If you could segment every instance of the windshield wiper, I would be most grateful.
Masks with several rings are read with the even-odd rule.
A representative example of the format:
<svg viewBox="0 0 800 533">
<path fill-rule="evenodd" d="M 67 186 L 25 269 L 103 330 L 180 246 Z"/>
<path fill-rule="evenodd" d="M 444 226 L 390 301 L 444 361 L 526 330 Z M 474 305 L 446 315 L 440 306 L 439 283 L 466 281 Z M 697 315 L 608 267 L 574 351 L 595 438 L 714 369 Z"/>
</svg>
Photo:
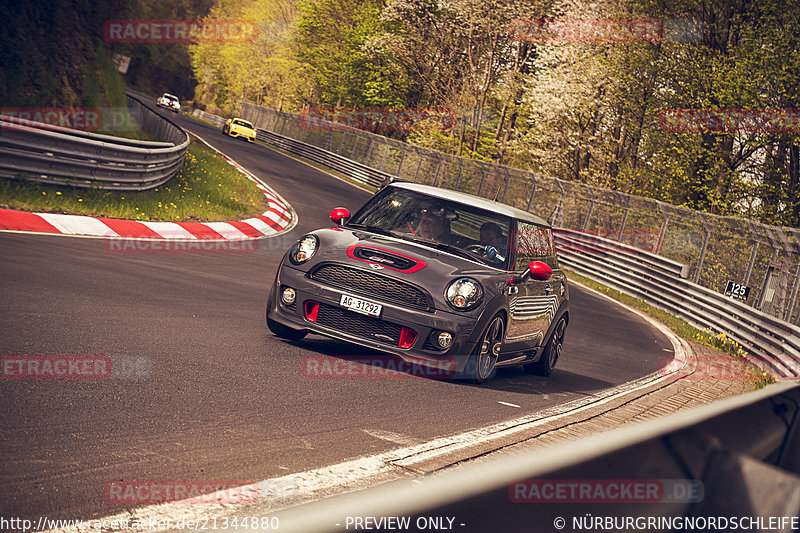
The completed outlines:
<svg viewBox="0 0 800 533">
<path fill-rule="evenodd" d="M 346 226 L 349 227 L 360 229 L 384 235 L 396 237 L 397 236 L 396 232 L 375 226 L 368 225 L 361 223 L 347 223 Z"/>
</svg>

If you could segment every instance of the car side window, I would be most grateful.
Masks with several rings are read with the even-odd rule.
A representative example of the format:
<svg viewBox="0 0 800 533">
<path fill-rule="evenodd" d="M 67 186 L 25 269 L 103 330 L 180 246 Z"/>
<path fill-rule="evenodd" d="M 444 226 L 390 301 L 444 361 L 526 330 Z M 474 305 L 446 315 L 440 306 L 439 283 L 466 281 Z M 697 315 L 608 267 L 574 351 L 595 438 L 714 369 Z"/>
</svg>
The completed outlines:
<svg viewBox="0 0 800 533">
<path fill-rule="evenodd" d="M 526 222 L 518 221 L 516 236 L 516 254 L 514 266 L 516 271 L 524 270 L 531 261 L 540 261 L 545 263 L 554 269 L 558 268 L 554 238 L 551 229 Z"/>
</svg>

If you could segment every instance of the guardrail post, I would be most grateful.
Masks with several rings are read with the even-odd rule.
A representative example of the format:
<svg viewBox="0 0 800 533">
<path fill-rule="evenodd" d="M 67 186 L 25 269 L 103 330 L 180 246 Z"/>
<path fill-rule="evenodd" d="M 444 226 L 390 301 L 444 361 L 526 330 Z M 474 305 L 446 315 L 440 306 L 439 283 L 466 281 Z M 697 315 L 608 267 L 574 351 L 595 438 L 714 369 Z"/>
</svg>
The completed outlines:
<svg viewBox="0 0 800 533">
<path fill-rule="evenodd" d="M 459 190 L 460 183 L 460 179 L 463 171 L 463 160 L 462 158 L 458 158 L 459 166 L 458 174 L 456 180 L 455 186 L 456 190 Z"/>
<path fill-rule="evenodd" d="M 406 152 L 406 148 L 404 146 L 400 151 L 400 160 L 397 169 L 394 174 L 399 177 L 402 169 L 402 166 L 404 162 Z"/>
<path fill-rule="evenodd" d="M 533 185 L 531 194 L 526 207 L 526 211 L 530 212 L 531 205 L 535 195 L 537 186 L 537 182 L 536 178 L 533 174 L 532 172 L 528 172 L 533 180 Z"/>
<path fill-rule="evenodd" d="M 485 180 L 486 174 L 483 164 L 480 165 L 481 179 L 476 194 L 479 197 Z"/>
<path fill-rule="evenodd" d="M 617 194 L 625 208 L 622 222 L 621 222 L 617 237 L 617 241 L 622 242 L 625 229 L 630 210 L 628 199 L 627 195 L 618 192 Z M 656 252 L 660 249 L 656 246 Z"/>
<path fill-rule="evenodd" d="M 758 234 L 752 222 L 748 219 L 746 219 L 746 223 L 753 238 L 753 245 L 743 283 L 745 286 L 749 286 L 750 280 L 755 263 L 760 243 L 758 239 Z"/>
<path fill-rule="evenodd" d="M 511 179 L 511 177 L 508 171 L 508 168 L 504 166 L 503 168 L 506 175 L 506 181 L 504 190 L 502 198 L 499 201 L 504 204 L 507 193 Z"/>
<path fill-rule="evenodd" d="M 416 183 L 417 181 L 418 183 L 418 177 L 423 161 L 423 157 L 421 153 L 417 149 L 417 154 L 419 158 L 419 162 L 414 177 L 412 181 Z"/>
<path fill-rule="evenodd" d="M 700 277 L 706 254 L 707 248 L 711 235 L 711 231 L 705 217 L 702 213 L 698 213 L 703 224 L 705 232 L 705 236 L 700 256 L 698 262 L 696 271 L 694 279 L 694 283 L 699 283 Z"/>
<path fill-rule="evenodd" d="M 436 173 L 434 177 L 433 185 L 435 188 L 438 184 L 438 182 L 440 170 L 443 165 L 443 158 L 437 158 L 438 163 L 437 164 Z"/>
<path fill-rule="evenodd" d="M 552 212 L 549 218 L 549 222 L 552 226 L 557 227 L 561 225 L 556 223 L 558 217 L 563 220 L 563 215 L 561 214 L 563 201 L 565 194 L 564 188 L 562 184 L 560 179 L 556 179 L 556 183 L 560 190 L 560 197 L 558 202 L 556 206 Z"/>
<path fill-rule="evenodd" d="M 596 198 L 592 191 L 590 186 L 586 185 L 587 192 L 590 197 L 590 206 L 583 227 L 582 231 L 587 232 L 592 214 L 595 207 Z"/>
</svg>

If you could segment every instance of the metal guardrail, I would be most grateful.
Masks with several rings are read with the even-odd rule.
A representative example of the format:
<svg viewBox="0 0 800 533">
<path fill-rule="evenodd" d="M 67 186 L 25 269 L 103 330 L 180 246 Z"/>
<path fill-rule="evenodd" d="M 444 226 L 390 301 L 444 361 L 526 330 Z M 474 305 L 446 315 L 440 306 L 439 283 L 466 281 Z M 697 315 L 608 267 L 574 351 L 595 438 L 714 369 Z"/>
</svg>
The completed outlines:
<svg viewBox="0 0 800 533">
<path fill-rule="evenodd" d="M 722 291 L 729 281 L 749 286 L 752 290 L 747 304 L 776 318 L 800 325 L 800 229 L 771 226 L 742 218 L 712 215 L 655 200 L 453 155 L 399 141 L 313 116 L 282 112 L 243 102 L 241 115 L 259 128 L 311 145 L 404 180 L 458 190 L 489 198 L 538 214 L 556 226 L 601 236 L 638 247 L 688 266 L 688 279 L 712 290 Z"/>
<path fill-rule="evenodd" d="M 128 113 L 146 133 L 163 141 L 144 141 L 88 132 L 28 121 L 23 122 L 11 117 L 0 115 L 0 169 L 11 173 L 9 177 L 42 183 L 111 190 L 146 190 L 159 186 L 173 177 L 183 164 L 189 142 L 188 134 L 171 122 L 149 109 L 136 98 L 128 94 Z"/>
<path fill-rule="evenodd" d="M 261 129 L 257 129 L 257 139 L 268 143 L 332 169 L 359 183 L 376 188 L 380 186 L 393 176 L 376 170 L 334 153 L 320 151 L 317 147 Z"/>
<path fill-rule="evenodd" d="M 196 117 L 211 123 L 221 129 L 226 121 L 226 119 L 222 117 L 208 113 L 199 109 L 193 109 L 191 114 Z"/>
<path fill-rule="evenodd" d="M 320 151 L 317 147 L 262 129 L 257 128 L 257 139 L 309 160 L 323 165 L 359 183 L 377 188 L 392 176 L 383 172 L 371 168 L 334 153 Z M 192 111 L 192 115 L 211 123 L 220 128 L 224 125 L 225 119 L 221 117 L 196 109 Z"/>
<path fill-rule="evenodd" d="M 639 424 L 633 424 L 572 442 L 537 448 L 493 460 L 467 464 L 412 483 L 401 481 L 352 494 L 303 505 L 277 513 L 282 531 L 312 533 L 372 529 L 381 530 L 426 531 L 441 529 L 466 532 L 595 531 L 771 530 L 790 531 L 798 526 L 784 523 L 766 525 L 771 516 L 797 520 L 800 513 L 800 385 L 784 383 Z M 394 527 L 380 527 L 375 523 L 382 518 L 393 520 Z M 726 525 L 709 526 L 711 520 L 727 520 Z M 398 519 L 407 519 L 407 527 L 397 527 Z M 364 520 L 369 520 L 373 527 L 364 527 Z"/>
<path fill-rule="evenodd" d="M 555 235 L 561 263 L 573 271 L 667 311 L 702 329 L 709 328 L 716 333 L 723 333 L 744 347 L 749 353 L 751 362 L 783 378 L 800 378 L 800 327 L 784 322 L 733 299 L 682 278 L 685 269 L 680 269 L 680 265 L 655 255 L 606 239 L 569 230 L 557 229 Z"/>
</svg>

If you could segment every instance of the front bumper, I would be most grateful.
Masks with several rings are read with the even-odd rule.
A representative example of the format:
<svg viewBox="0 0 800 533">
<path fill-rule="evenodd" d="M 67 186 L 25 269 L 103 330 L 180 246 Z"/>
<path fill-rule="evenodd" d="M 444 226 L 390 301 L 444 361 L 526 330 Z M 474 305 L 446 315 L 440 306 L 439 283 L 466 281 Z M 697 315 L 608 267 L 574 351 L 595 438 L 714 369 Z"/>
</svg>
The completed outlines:
<svg viewBox="0 0 800 533">
<path fill-rule="evenodd" d="M 246 138 L 250 142 L 255 142 L 255 134 L 248 132 L 246 133 L 240 132 L 234 128 L 229 128 L 229 135 L 233 137 L 242 137 Z"/>
<path fill-rule="evenodd" d="M 474 315 L 458 314 L 449 310 L 420 311 L 344 289 L 329 286 L 307 277 L 304 272 L 282 264 L 271 288 L 267 314 L 270 319 L 294 329 L 305 330 L 397 355 L 406 361 L 442 372 L 442 377 L 453 377 L 464 370 L 469 356 L 474 351 L 477 319 Z M 368 317 L 340 307 L 342 293 L 380 303 L 383 307 L 379 318 Z M 443 331 L 453 334 L 453 342 L 447 350 L 437 348 L 430 334 Z M 296 291 L 296 299 L 292 306 L 285 305 L 280 298 L 283 288 L 288 286 Z M 405 330 L 412 330 L 416 336 L 409 346 L 410 334 Z"/>
</svg>

